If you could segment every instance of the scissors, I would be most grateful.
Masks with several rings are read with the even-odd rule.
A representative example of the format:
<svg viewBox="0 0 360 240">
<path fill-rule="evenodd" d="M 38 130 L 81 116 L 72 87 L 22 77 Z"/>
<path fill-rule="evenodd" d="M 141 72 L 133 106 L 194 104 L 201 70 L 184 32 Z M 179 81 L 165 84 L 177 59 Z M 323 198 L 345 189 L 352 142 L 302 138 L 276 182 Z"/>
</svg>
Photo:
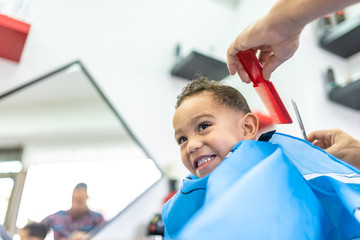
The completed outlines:
<svg viewBox="0 0 360 240">
<path fill-rule="evenodd" d="M 296 117 L 298 121 L 299 125 L 303 135 L 304 139 L 307 140 L 307 136 L 305 130 L 300 114 L 299 110 L 298 109 L 295 101 L 293 100 L 292 99 L 292 103 L 295 111 Z"/>
</svg>

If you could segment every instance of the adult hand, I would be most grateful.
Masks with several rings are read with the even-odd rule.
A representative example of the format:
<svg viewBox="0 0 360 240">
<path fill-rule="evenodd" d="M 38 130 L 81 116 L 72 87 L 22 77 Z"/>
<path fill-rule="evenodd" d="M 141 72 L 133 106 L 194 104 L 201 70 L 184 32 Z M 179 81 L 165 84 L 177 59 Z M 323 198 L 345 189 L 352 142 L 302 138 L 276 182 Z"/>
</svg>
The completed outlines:
<svg viewBox="0 0 360 240">
<path fill-rule="evenodd" d="M 329 130 L 323 130 L 315 131 L 311 133 L 307 136 L 309 141 L 323 149 L 329 153 L 342 160 L 360 169 L 360 141 L 354 138 L 345 132 L 339 129 L 333 129 Z"/>
<path fill-rule="evenodd" d="M 84 232 L 79 231 L 75 231 L 71 236 L 71 239 L 74 240 L 82 240 L 86 235 L 86 233 Z"/>
<path fill-rule="evenodd" d="M 286 60 L 293 56 L 298 47 L 300 34 L 305 25 L 317 18 L 337 10 L 342 9 L 347 6 L 360 1 L 360 0 L 278 0 L 275 4 L 265 16 L 246 28 L 243 32 L 241 32 L 230 46 L 227 52 L 227 61 L 229 72 L 233 75 L 237 72 L 243 81 L 249 83 L 250 79 L 239 61 L 236 55 L 239 51 L 244 51 L 250 49 L 256 51 L 260 49 L 259 60 L 263 67 L 263 78 L 269 79 L 273 71 Z"/>
<path fill-rule="evenodd" d="M 251 25 L 241 32 L 227 50 L 227 63 L 228 69 L 231 75 L 238 73 L 240 77 L 244 82 L 249 83 L 251 82 L 248 75 L 239 61 L 236 55 L 239 51 L 244 51 L 252 48 L 255 52 L 260 50 L 258 58 L 263 67 L 263 76 L 265 79 L 269 79 L 273 71 L 280 65 L 294 55 L 299 45 L 299 39 L 303 26 L 296 26 L 296 24 L 285 23 L 287 21 L 278 22 L 273 18 L 271 14 L 268 14 Z"/>
</svg>

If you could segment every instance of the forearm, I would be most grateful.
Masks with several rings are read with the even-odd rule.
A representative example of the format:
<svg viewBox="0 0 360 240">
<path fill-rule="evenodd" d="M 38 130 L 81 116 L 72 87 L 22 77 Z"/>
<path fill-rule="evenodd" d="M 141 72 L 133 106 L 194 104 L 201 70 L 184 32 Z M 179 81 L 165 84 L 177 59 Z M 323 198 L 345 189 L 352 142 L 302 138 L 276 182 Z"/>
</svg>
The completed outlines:
<svg viewBox="0 0 360 240">
<path fill-rule="evenodd" d="M 343 9 L 348 6 L 357 2 L 360 2 L 360 0 L 279 0 L 270 10 L 266 17 L 267 19 L 271 19 L 270 23 L 272 23 L 273 27 L 281 31 L 290 35 L 298 32 L 302 30 L 305 25 L 314 20 L 318 18 L 326 15 L 335 11 Z"/>
</svg>

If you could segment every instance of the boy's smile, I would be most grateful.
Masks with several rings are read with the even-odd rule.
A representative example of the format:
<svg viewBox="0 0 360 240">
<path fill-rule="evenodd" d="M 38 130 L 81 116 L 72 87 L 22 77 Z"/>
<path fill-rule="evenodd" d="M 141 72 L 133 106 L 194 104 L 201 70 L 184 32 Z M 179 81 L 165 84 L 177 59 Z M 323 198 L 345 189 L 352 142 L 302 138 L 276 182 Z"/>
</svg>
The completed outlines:
<svg viewBox="0 0 360 240">
<path fill-rule="evenodd" d="M 212 170 L 219 164 L 216 158 L 218 156 L 214 155 L 206 155 L 204 156 L 200 156 L 196 158 L 193 162 L 193 165 L 196 170 L 196 172 L 199 174 L 196 174 L 200 176 L 202 175 L 206 175 L 207 170 L 212 169 Z M 221 159 L 220 162 L 222 161 Z"/>
<path fill-rule="evenodd" d="M 250 133 L 247 137 L 248 127 L 246 121 L 246 115 L 240 111 L 233 110 L 226 106 L 217 102 L 211 92 L 203 91 L 184 100 L 175 112 L 173 120 L 173 125 L 175 132 L 175 137 L 180 147 L 182 161 L 186 168 L 193 174 L 199 177 L 205 177 L 218 166 L 227 155 L 235 144 L 244 139 L 254 139 Z"/>
</svg>

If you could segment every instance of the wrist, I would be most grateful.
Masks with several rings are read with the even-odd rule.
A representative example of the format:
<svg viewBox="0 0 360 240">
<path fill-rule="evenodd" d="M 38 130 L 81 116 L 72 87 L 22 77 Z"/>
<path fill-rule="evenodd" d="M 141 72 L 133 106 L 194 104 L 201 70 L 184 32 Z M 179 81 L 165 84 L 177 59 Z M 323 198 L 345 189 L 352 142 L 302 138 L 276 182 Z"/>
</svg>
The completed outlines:
<svg viewBox="0 0 360 240">
<path fill-rule="evenodd" d="M 291 3 L 297 0 L 286 1 L 288 0 L 279 0 L 270 10 L 263 20 L 269 25 L 269 29 L 267 30 L 277 32 L 284 36 L 289 37 L 294 36 L 298 36 L 308 22 L 308 20 L 303 18 L 305 17 L 295 13 L 296 8 L 296 4 Z"/>
</svg>

